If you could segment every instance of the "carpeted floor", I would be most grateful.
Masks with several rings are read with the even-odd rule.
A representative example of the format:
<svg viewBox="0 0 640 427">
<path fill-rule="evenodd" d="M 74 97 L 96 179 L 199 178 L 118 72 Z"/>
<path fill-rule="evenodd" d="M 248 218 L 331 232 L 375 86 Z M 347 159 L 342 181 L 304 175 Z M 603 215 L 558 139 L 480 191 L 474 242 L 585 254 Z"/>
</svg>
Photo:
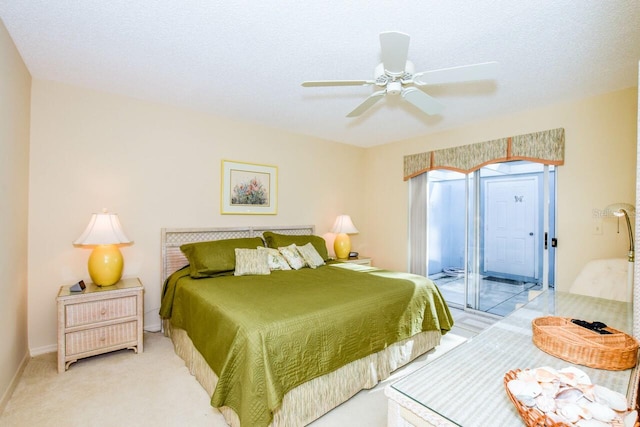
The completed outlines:
<svg viewBox="0 0 640 427">
<path fill-rule="evenodd" d="M 30 360 L 12 396 L 0 417 L 0 426 L 93 426 L 97 427 L 134 426 L 188 426 L 192 427 L 205 426 L 223 427 L 227 425 L 220 413 L 209 405 L 209 397 L 196 380 L 189 373 L 182 360 L 175 355 L 171 341 L 159 333 L 145 333 L 145 351 L 138 356 L 128 349 L 81 360 L 73 364 L 67 372 L 58 375 L 56 368 L 56 353 L 51 353 L 35 357 Z M 439 346 L 398 371 L 371 390 L 363 390 L 351 399 L 313 423 L 312 427 L 365 427 L 386 426 L 386 402 L 384 387 L 445 353 L 476 333 L 456 326 L 453 331 L 444 336 Z M 454 313 L 455 320 L 462 315 Z"/>
</svg>

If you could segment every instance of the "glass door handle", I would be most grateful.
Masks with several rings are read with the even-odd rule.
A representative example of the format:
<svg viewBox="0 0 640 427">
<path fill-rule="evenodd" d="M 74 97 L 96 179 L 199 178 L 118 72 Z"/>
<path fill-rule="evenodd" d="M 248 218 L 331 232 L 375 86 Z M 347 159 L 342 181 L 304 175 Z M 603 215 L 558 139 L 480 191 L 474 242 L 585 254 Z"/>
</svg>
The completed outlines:
<svg viewBox="0 0 640 427">
<path fill-rule="evenodd" d="M 544 248 L 545 250 L 548 249 L 548 234 L 549 233 L 545 232 L 544 237 Z M 554 248 L 556 248 L 558 243 L 557 238 L 551 238 L 551 246 Z"/>
</svg>

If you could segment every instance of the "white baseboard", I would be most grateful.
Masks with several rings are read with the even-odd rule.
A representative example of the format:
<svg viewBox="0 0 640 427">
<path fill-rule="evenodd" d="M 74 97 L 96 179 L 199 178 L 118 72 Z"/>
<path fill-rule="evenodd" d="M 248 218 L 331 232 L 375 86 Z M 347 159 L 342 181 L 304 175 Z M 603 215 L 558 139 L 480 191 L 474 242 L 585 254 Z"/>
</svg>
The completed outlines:
<svg viewBox="0 0 640 427">
<path fill-rule="evenodd" d="M 30 349 L 31 357 L 33 357 L 48 353 L 57 352 L 57 344 L 53 344 L 51 345 L 43 346 L 36 348 Z"/>
<path fill-rule="evenodd" d="M 144 329 L 144 331 L 149 332 L 159 332 L 163 329 L 162 328 L 161 322 L 156 322 L 152 324 L 145 322 Z"/>
<path fill-rule="evenodd" d="M 14 391 L 18 384 L 18 383 L 27 364 L 30 359 L 30 354 L 26 353 L 23 358 L 19 366 L 9 384 L 9 385 L 0 399 L 0 414 L 2 414 Z"/>
</svg>

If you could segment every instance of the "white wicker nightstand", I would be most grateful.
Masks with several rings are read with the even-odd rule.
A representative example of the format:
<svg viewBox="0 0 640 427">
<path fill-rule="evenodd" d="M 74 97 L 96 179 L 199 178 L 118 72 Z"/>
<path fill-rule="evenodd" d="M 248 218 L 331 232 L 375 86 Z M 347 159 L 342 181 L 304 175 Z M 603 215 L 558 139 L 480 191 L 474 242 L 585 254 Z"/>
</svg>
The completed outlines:
<svg viewBox="0 0 640 427">
<path fill-rule="evenodd" d="M 84 291 L 77 293 L 70 292 L 70 286 L 62 286 L 57 297 L 58 319 L 58 372 L 64 372 L 70 364 L 82 358 L 122 349 L 131 349 L 138 353 L 143 351 L 143 286 L 138 278 L 121 280 L 113 286 L 101 287 L 89 282 Z"/>
</svg>

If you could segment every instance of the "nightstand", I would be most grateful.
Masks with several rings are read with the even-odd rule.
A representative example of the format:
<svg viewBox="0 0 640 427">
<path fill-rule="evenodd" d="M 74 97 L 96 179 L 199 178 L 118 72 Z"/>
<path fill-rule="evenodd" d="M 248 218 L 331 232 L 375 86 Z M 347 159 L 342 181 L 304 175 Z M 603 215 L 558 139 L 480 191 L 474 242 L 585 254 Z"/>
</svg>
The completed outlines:
<svg viewBox="0 0 640 427">
<path fill-rule="evenodd" d="M 113 286 L 101 287 L 89 282 L 83 292 L 71 292 L 68 285 L 61 287 L 57 299 L 58 325 L 58 372 L 64 372 L 70 364 L 80 359 L 121 349 L 131 349 L 138 353 L 143 351 L 143 286 L 138 278 L 122 279 Z"/>
<path fill-rule="evenodd" d="M 372 259 L 369 257 L 364 256 L 360 256 L 355 258 L 342 259 L 338 259 L 337 261 L 349 263 L 360 264 L 358 265 L 372 266 Z"/>
</svg>

